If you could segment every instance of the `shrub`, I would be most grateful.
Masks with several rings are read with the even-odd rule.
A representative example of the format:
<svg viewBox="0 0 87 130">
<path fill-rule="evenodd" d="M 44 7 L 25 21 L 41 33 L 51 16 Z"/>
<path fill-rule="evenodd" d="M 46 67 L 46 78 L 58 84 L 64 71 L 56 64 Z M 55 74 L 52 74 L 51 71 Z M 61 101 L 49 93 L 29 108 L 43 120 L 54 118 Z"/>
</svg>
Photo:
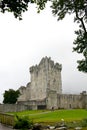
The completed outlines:
<svg viewBox="0 0 87 130">
<path fill-rule="evenodd" d="M 20 117 L 16 115 L 16 119 L 14 127 L 16 129 L 22 129 L 23 130 L 32 128 L 33 124 L 33 122 L 28 118 L 30 117 L 24 116 L 25 117 Z"/>
<path fill-rule="evenodd" d="M 86 118 L 82 120 L 82 125 L 83 127 L 87 127 L 87 118 Z"/>
</svg>

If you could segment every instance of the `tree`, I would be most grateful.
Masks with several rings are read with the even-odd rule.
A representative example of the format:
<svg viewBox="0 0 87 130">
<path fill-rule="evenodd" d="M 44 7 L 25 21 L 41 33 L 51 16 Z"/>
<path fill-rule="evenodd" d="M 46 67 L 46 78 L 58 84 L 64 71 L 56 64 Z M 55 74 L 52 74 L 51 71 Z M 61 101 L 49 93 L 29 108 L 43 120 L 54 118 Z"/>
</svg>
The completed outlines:
<svg viewBox="0 0 87 130">
<path fill-rule="evenodd" d="M 46 0 L 0 0 L 0 12 L 5 13 L 6 11 L 11 12 L 14 14 L 15 18 L 19 18 L 20 21 L 22 18 L 22 13 L 28 10 L 28 6 L 29 2 L 31 5 L 31 3 L 35 4 L 33 3 L 37 4 L 38 12 L 39 12 L 41 8 L 41 10 L 45 8 L 42 7 L 44 7 L 46 2 L 48 1 Z M 49 1 L 51 0 L 47 0 Z"/>
<path fill-rule="evenodd" d="M 53 11 L 52 9 L 53 14 L 57 16 L 58 18 L 58 20 L 62 20 L 66 15 L 67 14 L 72 14 L 76 15 L 74 17 L 74 22 L 77 22 L 79 25 L 79 30 L 75 31 L 75 33 L 77 36 L 76 40 L 73 42 L 75 46 L 74 48 L 73 46 L 73 51 L 76 51 L 78 53 L 82 53 L 84 58 L 84 59 L 77 61 L 78 65 L 78 70 L 80 71 L 87 72 L 87 31 L 86 27 L 87 27 L 86 25 L 87 21 L 87 1 L 85 0 L 54 0 L 51 7 L 52 7 Z"/>
<path fill-rule="evenodd" d="M 44 9 L 47 2 L 50 1 L 51 3 L 52 13 L 56 16 L 57 16 L 58 21 L 59 20 L 63 20 L 67 14 L 72 15 L 70 14 L 74 14 L 74 22 L 78 22 L 76 23 L 79 24 L 79 28 L 75 33 L 77 36 L 78 37 L 74 40 L 73 45 L 74 43 L 73 51 L 77 51 L 75 52 L 83 54 L 83 59 L 78 61 L 77 60 L 78 66 L 79 67 L 77 67 L 79 71 L 82 71 L 87 73 L 87 24 L 86 26 L 87 22 L 87 0 L 14 0 L 16 1 L 10 0 L 2 0 L 0 5 L 1 11 L 2 12 L 4 13 L 6 11 L 13 12 L 15 17 L 17 18 L 18 17 L 21 21 L 22 17 L 22 12 L 25 12 L 28 8 L 28 3 L 35 3 L 37 5 L 38 11 L 39 12 Z"/>
<path fill-rule="evenodd" d="M 31 1 L 29 0 L 1 0 L 0 4 L 0 8 L 1 10 L 0 11 L 3 13 L 7 12 L 6 11 L 10 12 L 14 12 L 13 13 L 15 17 L 15 18 L 19 18 L 20 21 L 22 18 L 22 12 L 28 11 L 27 10 L 28 6 L 28 2 L 29 2 Z M 33 0 L 31 0 L 32 3 Z"/>
<path fill-rule="evenodd" d="M 15 104 L 17 100 L 17 98 L 18 98 L 20 93 L 19 90 L 16 90 L 16 91 L 12 89 L 9 89 L 7 92 L 7 89 L 3 95 L 4 98 L 3 103 L 6 104 L 6 103 L 11 104 Z"/>
</svg>

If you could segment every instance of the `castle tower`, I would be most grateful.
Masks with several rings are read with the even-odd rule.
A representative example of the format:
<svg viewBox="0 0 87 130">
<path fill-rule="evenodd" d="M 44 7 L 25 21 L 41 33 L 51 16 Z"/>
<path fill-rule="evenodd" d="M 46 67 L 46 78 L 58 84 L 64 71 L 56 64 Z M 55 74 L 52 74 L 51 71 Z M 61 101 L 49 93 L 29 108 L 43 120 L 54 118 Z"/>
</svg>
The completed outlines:
<svg viewBox="0 0 87 130">
<path fill-rule="evenodd" d="M 58 108 L 57 103 L 58 105 L 57 100 L 57 95 L 62 93 L 62 89 L 61 72 L 62 66 L 58 63 L 53 63 L 55 62 L 50 59 L 52 58 L 44 57 L 46 58 L 42 58 L 42 59 L 39 64 L 39 65 L 34 66 L 30 67 L 30 71 L 31 81 L 32 82 L 28 83 L 26 87 L 22 87 L 19 89 L 21 94 L 19 98 L 18 99 L 18 103 L 24 104 L 27 105 L 32 106 L 32 109 L 44 108 L 51 109 L 53 107 Z"/>
<path fill-rule="evenodd" d="M 48 97 L 48 93 L 51 92 L 51 91 L 56 93 L 57 94 L 61 94 L 62 92 L 62 87 L 61 76 L 61 72 L 62 66 L 58 63 L 53 63 L 55 62 L 50 59 L 52 58 L 44 57 L 46 58 L 42 58 L 41 63 L 40 61 L 39 65 L 33 66 L 30 68 L 31 80 L 31 96 L 30 100 L 42 100 L 47 98 Z"/>
<path fill-rule="evenodd" d="M 39 64 L 40 65 L 33 66 L 30 68 L 31 82 L 28 83 L 26 87 L 25 86 L 21 86 L 19 89 L 19 90 L 21 94 L 17 101 L 18 104 L 22 104 L 26 106 L 26 109 L 50 109 L 55 108 L 53 109 L 63 108 L 67 109 L 76 108 L 86 108 L 87 110 L 87 93 L 85 91 L 80 94 L 81 95 L 71 94 L 62 94 L 62 89 L 61 72 L 62 68 L 61 64 L 57 63 L 53 63 L 55 62 L 50 59 L 52 58 L 44 57 L 46 58 L 42 58 L 42 59 Z"/>
</svg>

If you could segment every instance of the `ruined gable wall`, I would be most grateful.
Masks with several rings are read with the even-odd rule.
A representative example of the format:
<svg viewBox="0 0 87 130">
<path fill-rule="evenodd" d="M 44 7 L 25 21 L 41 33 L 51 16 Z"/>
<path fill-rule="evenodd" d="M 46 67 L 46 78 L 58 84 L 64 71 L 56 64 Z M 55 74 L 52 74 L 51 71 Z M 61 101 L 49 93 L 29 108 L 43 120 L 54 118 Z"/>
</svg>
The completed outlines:
<svg viewBox="0 0 87 130">
<path fill-rule="evenodd" d="M 26 101 L 28 101 L 30 99 L 31 95 L 31 82 L 29 82 L 26 86 L 26 93 L 25 91 L 26 97 Z"/>
<path fill-rule="evenodd" d="M 17 102 L 24 101 L 26 101 L 26 87 L 25 86 L 21 86 L 19 89 L 20 93 L 20 95 Z"/>
</svg>

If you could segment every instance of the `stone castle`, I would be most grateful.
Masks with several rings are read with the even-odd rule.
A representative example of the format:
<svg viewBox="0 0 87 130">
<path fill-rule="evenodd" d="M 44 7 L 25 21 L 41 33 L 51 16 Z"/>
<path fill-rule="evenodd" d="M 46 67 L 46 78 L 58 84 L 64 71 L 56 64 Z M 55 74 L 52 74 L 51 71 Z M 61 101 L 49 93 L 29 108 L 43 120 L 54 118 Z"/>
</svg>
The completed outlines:
<svg viewBox="0 0 87 130">
<path fill-rule="evenodd" d="M 74 94 L 62 94 L 62 82 L 61 75 L 62 65 L 58 63 L 53 63 L 55 62 L 50 59 L 52 58 L 44 57 L 46 58 L 42 58 L 42 59 L 39 64 L 39 65 L 34 66 L 30 67 L 31 81 L 26 86 L 21 86 L 19 89 L 19 90 L 21 94 L 19 98 L 18 99 L 17 104 L 21 104 L 28 106 L 29 109 L 53 109 L 51 108 L 58 109 L 62 109 L 79 108 L 86 108 L 87 106 L 87 95 L 85 91 L 78 95 Z"/>
</svg>

